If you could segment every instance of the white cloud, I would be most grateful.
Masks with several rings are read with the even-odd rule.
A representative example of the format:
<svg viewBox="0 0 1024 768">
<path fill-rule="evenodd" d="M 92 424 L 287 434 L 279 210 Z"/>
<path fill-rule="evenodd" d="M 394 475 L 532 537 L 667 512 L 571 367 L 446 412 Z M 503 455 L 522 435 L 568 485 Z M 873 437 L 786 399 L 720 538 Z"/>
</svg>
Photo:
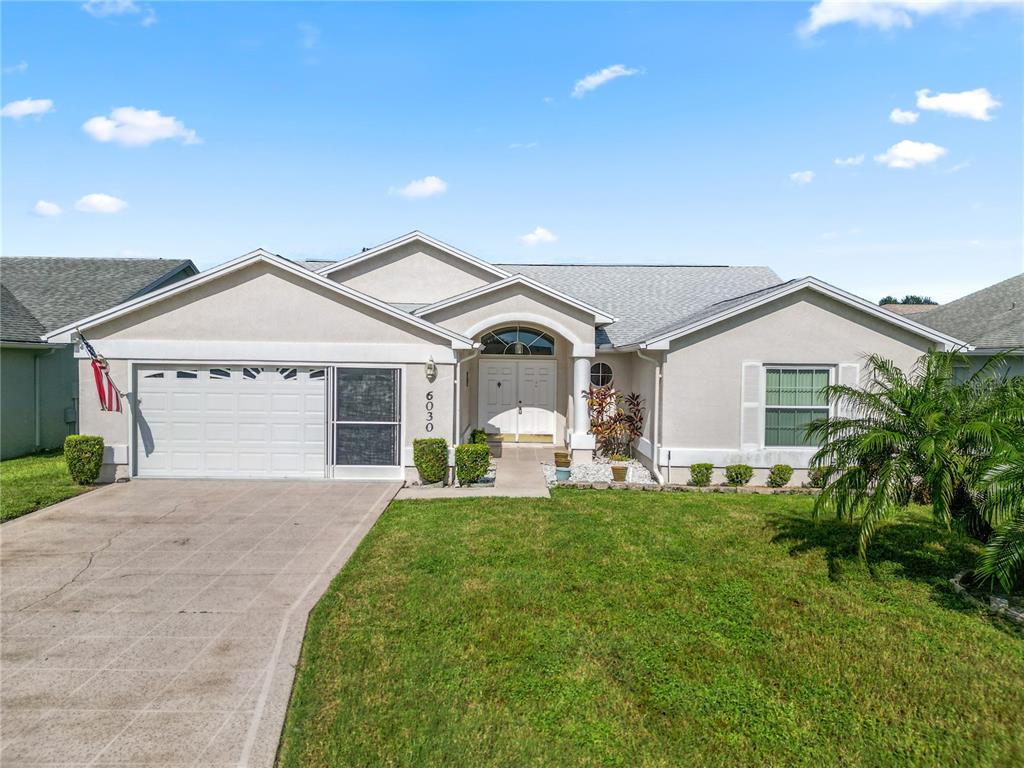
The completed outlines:
<svg viewBox="0 0 1024 768">
<path fill-rule="evenodd" d="M 306 22 L 302 22 L 297 25 L 300 35 L 300 46 L 305 49 L 310 50 L 317 48 L 319 44 L 320 34 L 319 28 L 312 24 Z"/>
<path fill-rule="evenodd" d="M 998 6 L 1018 6 L 1021 0 L 820 0 L 811 8 L 809 16 L 797 29 L 804 38 L 812 36 L 825 27 L 845 23 L 854 23 L 863 27 L 874 27 L 884 30 L 896 28 L 909 28 L 913 26 L 915 17 L 942 14 L 966 16 L 976 12 Z"/>
<path fill-rule="evenodd" d="M 1002 103 L 994 99 L 986 88 L 979 88 L 974 90 L 955 93 L 939 93 L 933 96 L 928 88 L 916 91 L 918 108 L 936 111 L 941 111 L 954 116 L 967 117 L 977 120 L 986 121 L 991 120 L 990 110 L 1000 107 Z"/>
<path fill-rule="evenodd" d="M 509 149 L 515 150 L 518 149 L 530 149 L 535 148 L 539 146 L 538 142 L 534 141 L 533 142 L 519 143 L 513 143 L 509 145 Z"/>
<path fill-rule="evenodd" d="M 550 243 L 558 241 L 558 236 L 553 233 L 544 227 L 539 226 L 529 233 L 521 236 L 517 239 L 525 245 L 532 247 L 542 243 Z"/>
<path fill-rule="evenodd" d="M 31 211 L 38 216 L 45 217 L 51 217 L 58 216 L 63 210 L 55 203 L 43 200 L 38 200 Z"/>
<path fill-rule="evenodd" d="M 641 70 L 627 67 L 621 64 L 616 64 L 587 75 L 575 83 L 571 95 L 576 98 L 581 98 L 587 93 L 617 78 L 640 74 Z"/>
<path fill-rule="evenodd" d="M 0 116 L 18 119 L 27 116 L 45 114 L 54 111 L 54 104 L 52 100 L 48 99 L 39 99 L 27 98 L 21 100 L 13 101 L 6 104 L 0 111 Z"/>
<path fill-rule="evenodd" d="M 6 67 L 2 70 L 4 74 L 24 74 L 28 69 L 28 62 L 22 59 L 18 64 Z"/>
<path fill-rule="evenodd" d="M 910 110 L 903 110 L 895 107 L 890 113 L 889 118 L 890 121 L 896 124 L 904 125 L 916 123 L 919 117 L 919 114 Z"/>
<path fill-rule="evenodd" d="M 810 170 L 789 173 L 789 179 L 794 183 L 800 185 L 804 185 L 812 182 L 815 177 L 815 172 Z"/>
<path fill-rule="evenodd" d="M 75 209 L 81 212 L 111 214 L 116 213 L 127 207 L 127 203 L 119 198 L 109 195 L 101 193 L 92 193 L 84 196 L 75 202 Z"/>
<path fill-rule="evenodd" d="M 146 146 L 160 140 L 179 139 L 185 144 L 196 144 L 201 142 L 194 130 L 186 128 L 182 122 L 175 117 L 162 115 L 156 110 L 142 110 L 131 107 L 120 107 L 112 110 L 110 117 L 96 116 L 83 123 L 82 129 L 94 139 L 101 142 L 113 142 L 126 146 Z"/>
<path fill-rule="evenodd" d="M 157 23 L 156 11 L 151 7 L 147 7 L 145 11 L 145 15 L 140 22 L 140 26 L 147 28 L 152 26 Z"/>
<path fill-rule="evenodd" d="M 944 171 L 945 173 L 950 174 L 956 173 L 967 168 L 971 167 L 971 161 L 967 160 L 954 165 Z"/>
<path fill-rule="evenodd" d="M 140 5 L 133 0 L 88 0 L 80 7 L 95 18 L 105 18 L 115 16 L 136 15 L 143 14 L 140 25 L 144 27 L 149 27 L 156 23 L 156 12 L 150 5 Z"/>
<path fill-rule="evenodd" d="M 875 156 L 875 160 L 892 168 L 909 169 L 921 164 L 931 163 L 947 154 L 948 150 L 933 143 L 904 140 L 892 146 L 884 153 Z"/>
<path fill-rule="evenodd" d="M 410 199 L 423 198 L 435 196 L 444 193 L 447 189 L 447 183 L 439 177 L 431 175 L 420 179 L 411 181 L 403 187 L 396 189 L 392 187 L 391 192 Z"/>
<path fill-rule="evenodd" d="M 866 156 L 863 153 L 858 155 L 844 158 L 834 158 L 834 164 L 841 167 L 847 167 L 858 166 L 862 164 Z"/>
</svg>

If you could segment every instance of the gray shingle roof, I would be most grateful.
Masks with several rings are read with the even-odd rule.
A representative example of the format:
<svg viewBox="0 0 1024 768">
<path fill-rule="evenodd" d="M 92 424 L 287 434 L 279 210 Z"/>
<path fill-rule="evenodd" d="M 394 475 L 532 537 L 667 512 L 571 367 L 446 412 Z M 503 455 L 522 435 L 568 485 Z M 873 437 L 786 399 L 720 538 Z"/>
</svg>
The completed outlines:
<svg viewBox="0 0 1024 768">
<path fill-rule="evenodd" d="M 40 336 L 45 330 L 43 326 L 39 321 L 8 289 L 6 285 L 0 285 L 0 308 L 2 316 L 0 320 L 0 340 L 5 341 L 31 342 L 40 340 Z"/>
<path fill-rule="evenodd" d="M 965 341 L 979 349 L 993 349 L 1024 348 L 1024 273 L 913 317 L 918 322 Z"/>
<path fill-rule="evenodd" d="M 179 274 L 183 277 L 198 272 L 189 259 L 2 257 L 0 261 L 0 285 L 4 289 L 0 301 L 0 337 L 7 341 L 40 341 L 40 335 L 118 304 L 155 288 Z M 35 319 L 36 326 L 29 323 L 28 318 Z"/>
<path fill-rule="evenodd" d="M 557 290 L 586 302 L 619 318 L 617 322 L 598 331 L 597 344 L 625 345 L 645 340 L 659 332 L 683 325 L 691 318 L 715 304 L 781 284 L 781 280 L 770 268 L 753 266 L 609 265 L 570 265 L 498 264 L 509 272 L 522 274 Z"/>
</svg>

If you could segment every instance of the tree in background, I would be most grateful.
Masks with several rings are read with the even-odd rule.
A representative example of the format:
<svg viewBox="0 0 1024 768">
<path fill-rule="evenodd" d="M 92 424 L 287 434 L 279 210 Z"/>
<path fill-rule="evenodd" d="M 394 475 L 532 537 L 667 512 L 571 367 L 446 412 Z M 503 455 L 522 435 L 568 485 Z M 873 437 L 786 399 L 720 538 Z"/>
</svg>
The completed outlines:
<svg viewBox="0 0 1024 768">
<path fill-rule="evenodd" d="M 937 302 L 926 296 L 912 295 L 907 295 L 901 300 L 891 295 L 887 295 L 879 301 L 879 306 L 890 304 L 915 305 L 937 305 Z"/>
</svg>

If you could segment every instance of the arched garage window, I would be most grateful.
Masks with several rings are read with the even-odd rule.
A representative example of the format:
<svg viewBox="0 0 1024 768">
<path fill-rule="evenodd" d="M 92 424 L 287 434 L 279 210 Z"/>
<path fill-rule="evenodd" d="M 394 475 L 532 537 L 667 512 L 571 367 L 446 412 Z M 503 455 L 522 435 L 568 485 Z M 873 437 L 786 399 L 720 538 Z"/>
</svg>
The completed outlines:
<svg viewBox="0 0 1024 768">
<path fill-rule="evenodd" d="M 520 326 L 504 328 L 484 334 L 482 340 L 483 346 L 482 353 L 490 355 L 518 355 L 553 356 L 554 350 L 554 341 L 552 336 L 532 328 Z"/>
<path fill-rule="evenodd" d="M 594 386 L 605 386 L 611 384 L 613 377 L 613 372 L 611 366 L 603 362 L 593 363 L 591 370 L 591 384 Z"/>
</svg>

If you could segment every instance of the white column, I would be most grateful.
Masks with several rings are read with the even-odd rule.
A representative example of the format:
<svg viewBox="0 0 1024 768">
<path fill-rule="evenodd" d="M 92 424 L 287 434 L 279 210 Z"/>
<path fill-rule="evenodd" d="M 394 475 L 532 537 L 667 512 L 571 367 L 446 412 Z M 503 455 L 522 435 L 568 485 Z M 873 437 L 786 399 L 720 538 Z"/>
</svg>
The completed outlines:
<svg viewBox="0 0 1024 768">
<path fill-rule="evenodd" d="M 592 450 L 595 444 L 593 435 L 589 434 L 590 418 L 585 392 L 590 386 L 590 372 L 592 361 L 589 357 L 575 357 L 573 363 L 573 427 L 570 447 L 575 450 Z"/>
</svg>

